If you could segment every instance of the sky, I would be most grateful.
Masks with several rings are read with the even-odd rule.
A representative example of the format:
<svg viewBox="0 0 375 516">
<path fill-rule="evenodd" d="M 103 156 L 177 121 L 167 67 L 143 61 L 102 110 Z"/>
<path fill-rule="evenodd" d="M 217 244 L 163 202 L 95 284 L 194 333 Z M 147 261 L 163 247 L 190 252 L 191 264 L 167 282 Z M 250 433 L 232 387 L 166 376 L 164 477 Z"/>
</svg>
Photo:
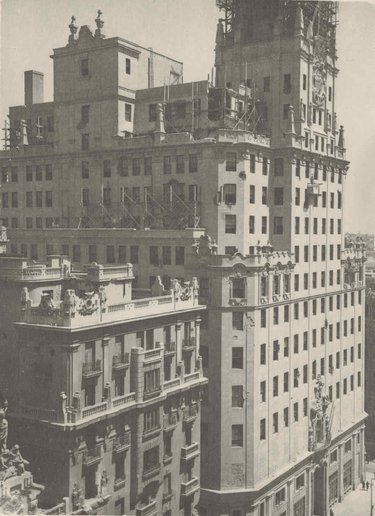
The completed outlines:
<svg viewBox="0 0 375 516">
<path fill-rule="evenodd" d="M 69 33 L 70 16 L 75 15 L 77 24 L 93 26 L 98 7 L 103 11 L 104 31 L 107 36 L 120 36 L 184 62 L 184 82 L 205 79 L 213 66 L 216 25 L 218 16 L 215 0 L 1 0 L 0 45 L 0 121 L 2 126 L 10 105 L 19 105 L 23 103 L 23 71 L 32 69 L 45 73 L 45 101 L 53 100 L 52 61 L 50 57 L 53 48 L 65 46 Z M 372 153 L 375 143 L 375 95 L 374 90 L 375 66 L 375 0 L 370 3 L 357 1 L 340 2 L 338 37 L 338 67 L 340 71 L 338 81 L 338 124 L 344 124 L 348 159 L 351 164 L 346 186 L 344 223 L 345 231 L 368 232 L 375 233 L 375 186 Z"/>
</svg>

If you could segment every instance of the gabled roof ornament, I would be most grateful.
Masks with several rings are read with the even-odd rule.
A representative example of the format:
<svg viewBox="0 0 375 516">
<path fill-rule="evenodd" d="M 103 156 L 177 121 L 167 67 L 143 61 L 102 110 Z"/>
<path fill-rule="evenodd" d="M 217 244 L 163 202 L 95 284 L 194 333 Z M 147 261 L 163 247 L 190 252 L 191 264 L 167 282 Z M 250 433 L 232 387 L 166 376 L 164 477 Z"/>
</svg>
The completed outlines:
<svg viewBox="0 0 375 516">
<path fill-rule="evenodd" d="M 76 19 L 74 15 L 71 18 L 71 22 L 69 26 L 70 32 L 71 33 L 69 36 L 69 43 L 71 43 L 75 41 L 77 36 L 76 36 L 78 28 L 78 27 L 75 23 Z"/>
<path fill-rule="evenodd" d="M 101 15 L 103 14 L 101 10 L 99 9 L 97 12 L 97 17 L 95 20 L 95 21 L 97 28 L 95 31 L 95 37 L 104 38 L 105 36 L 102 32 L 102 31 L 104 24 L 104 20 L 102 20 Z"/>
</svg>

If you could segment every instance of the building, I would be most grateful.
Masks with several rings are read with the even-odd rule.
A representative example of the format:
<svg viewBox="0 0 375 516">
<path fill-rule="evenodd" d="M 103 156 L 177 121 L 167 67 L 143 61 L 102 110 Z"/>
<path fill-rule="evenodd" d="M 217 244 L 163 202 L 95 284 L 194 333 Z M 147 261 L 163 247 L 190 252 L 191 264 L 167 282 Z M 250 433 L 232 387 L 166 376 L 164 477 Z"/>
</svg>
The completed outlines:
<svg viewBox="0 0 375 516">
<path fill-rule="evenodd" d="M 372 352 L 375 339 L 375 308 L 374 293 L 375 287 L 374 272 L 366 266 L 366 293 L 365 316 L 365 340 L 366 344 L 365 351 L 365 409 L 368 415 L 366 426 L 366 450 L 367 458 L 372 459 L 375 455 L 375 395 L 374 374 L 373 376 L 374 357 Z"/>
<path fill-rule="evenodd" d="M 0 412 L 0 506 L 1 514 L 38 514 L 38 497 L 44 488 L 42 485 L 34 483 L 32 473 L 25 468 L 30 464 L 22 455 L 18 444 L 14 444 L 8 448 L 8 423 L 5 418 L 8 406 L 6 401 L 2 400 Z"/>
<path fill-rule="evenodd" d="M 199 278 L 201 301 L 207 301 L 207 317 L 202 318 L 200 354 L 209 378 L 208 396 L 202 407 L 202 460 L 199 510 L 202 515 L 328 515 L 330 507 L 358 485 L 364 473 L 364 263 L 366 256 L 364 245 L 345 247 L 342 218 L 348 169 L 343 126 L 339 125 L 335 107 L 337 99 L 336 3 L 269 0 L 217 0 L 224 14 L 217 27 L 215 71 L 206 82 L 135 85 L 131 124 L 119 135 L 117 112 L 106 111 L 105 121 L 96 120 L 91 131 L 84 129 L 91 119 L 91 102 L 71 92 L 76 112 L 72 140 L 56 135 L 50 141 L 28 142 L 21 130 L 0 157 L 4 182 L 3 224 L 8 225 L 13 248 L 31 259 L 58 251 L 71 255 L 75 264 L 93 261 L 99 252 L 105 262 L 113 263 L 124 260 L 125 253 L 140 253 L 136 271 L 139 289 L 149 289 L 155 276 L 185 279 Z M 103 44 L 85 27 L 78 31 L 73 23 L 71 39 L 62 54 L 75 63 L 88 59 L 89 70 Z M 72 67 L 73 83 L 96 81 L 78 66 Z M 24 124 L 10 109 L 11 129 Z M 56 127 L 62 112 L 53 104 Z M 48 240 L 38 230 L 48 226 Z"/>
<path fill-rule="evenodd" d="M 204 307 L 198 304 L 198 285 L 172 281 L 173 290 L 165 290 L 160 280 L 156 281 L 151 298 L 132 299 L 132 265 L 104 267 L 95 263 L 82 272 L 73 273 L 67 259 L 52 256 L 48 264 L 28 264 L 23 258 L 4 255 L 0 260 L 1 288 L 11 307 L 18 302 L 20 318 L 16 323 L 17 335 L 16 363 L 11 369 L 17 385 L 16 401 L 11 413 L 11 423 L 14 435 L 34 465 L 37 477 L 45 482 L 46 488 L 41 499 L 42 507 L 55 506 L 57 500 L 65 498 L 66 514 L 133 514 L 140 516 L 155 514 L 190 514 L 197 501 L 199 489 L 199 469 L 200 399 L 205 382 L 198 353 L 200 338 L 200 315 Z M 56 510 L 63 510 L 60 503 Z"/>
</svg>

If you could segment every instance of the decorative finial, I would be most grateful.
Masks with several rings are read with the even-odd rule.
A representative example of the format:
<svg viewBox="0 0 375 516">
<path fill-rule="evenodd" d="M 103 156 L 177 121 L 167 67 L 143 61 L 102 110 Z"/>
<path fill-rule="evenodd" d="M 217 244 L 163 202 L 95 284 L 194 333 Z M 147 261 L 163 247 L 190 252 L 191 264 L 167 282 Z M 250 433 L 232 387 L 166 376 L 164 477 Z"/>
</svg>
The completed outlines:
<svg viewBox="0 0 375 516">
<path fill-rule="evenodd" d="M 101 10 L 99 9 L 97 12 L 97 17 L 95 20 L 95 21 L 97 28 L 95 32 L 95 36 L 97 37 L 101 37 L 103 38 L 104 36 L 101 31 L 104 25 L 104 21 L 101 18 L 102 14 L 103 14 Z"/>
<path fill-rule="evenodd" d="M 69 26 L 70 32 L 71 33 L 69 37 L 69 43 L 75 40 L 76 39 L 76 35 L 78 28 L 76 24 L 75 23 L 76 19 L 74 15 L 72 16 L 71 17 L 71 22 Z"/>
<path fill-rule="evenodd" d="M 344 128 L 342 124 L 340 127 L 339 133 L 338 146 L 341 149 L 345 149 L 345 145 Z"/>
</svg>

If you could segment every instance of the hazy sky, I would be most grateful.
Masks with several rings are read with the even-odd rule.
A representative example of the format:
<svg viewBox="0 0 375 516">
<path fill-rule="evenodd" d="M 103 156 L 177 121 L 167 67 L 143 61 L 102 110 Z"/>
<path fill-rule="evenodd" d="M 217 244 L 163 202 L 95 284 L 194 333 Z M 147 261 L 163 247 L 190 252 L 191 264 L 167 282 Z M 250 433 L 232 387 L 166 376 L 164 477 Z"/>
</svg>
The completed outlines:
<svg viewBox="0 0 375 516">
<path fill-rule="evenodd" d="M 66 45 L 69 32 L 68 27 L 72 13 L 76 16 L 78 25 L 95 25 L 94 21 L 98 7 L 103 11 L 104 31 L 107 36 L 120 36 L 156 50 L 184 62 L 184 81 L 204 79 L 213 65 L 215 33 L 218 13 L 213 0 L 1 0 L 1 69 L 0 92 L 0 120 L 2 126 L 9 105 L 23 104 L 23 70 L 34 69 L 45 73 L 45 100 L 52 100 L 52 61 L 49 57 L 53 48 Z M 351 166 L 346 188 L 345 229 L 350 231 L 375 232 L 375 182 L 372 176 L 375 171 L 372 154 L 375 144 L 375 96 L 374 92 L 375 62 L 375 3 L 356 2 L 340 2 L 340 20 L 338 34 L 339 73 L 338 88 L 338 122 L 345 126 L 347 153 Z"/>
</svg>

